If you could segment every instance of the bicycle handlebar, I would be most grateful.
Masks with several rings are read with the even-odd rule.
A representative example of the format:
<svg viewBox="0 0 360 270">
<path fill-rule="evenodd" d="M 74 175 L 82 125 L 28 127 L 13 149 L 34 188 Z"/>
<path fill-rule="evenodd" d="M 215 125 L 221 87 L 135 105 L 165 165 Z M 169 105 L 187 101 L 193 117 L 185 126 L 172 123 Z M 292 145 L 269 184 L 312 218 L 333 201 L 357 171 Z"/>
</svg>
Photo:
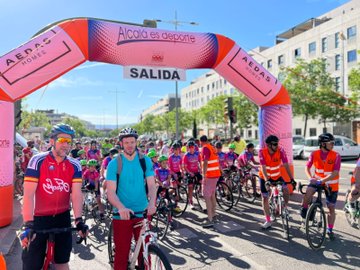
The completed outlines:
<svg viewBox="0 0 360 270">
<path fill-rule="evenodd" d="M 307 191 L 303 191 L 303 187 L 306 186 L 310 186 L 314 188 L 318 191 L 325 190 L 325 186 L 321 185 L 306 184 L 302 184 L 300 181 L 298 185 L 298 190 L 301 194 L 305 194 L 306 192 Z"/>
<path fill-rule="evenodd" d="M 65 228 L 54 228 L 50 229 L 34 230 L 34 233 L 45 234 L 57 234 L 72 231 L 78 231 L 76 227 L 69 227 Z M 79 236 L 79 237 L 76 241 L 77 244 L 81 244 L 83 240 L 87 245 L 86 236 L 84 237 Z M 87 232 L 82 232 L 85 233 Z"/>
</svg>

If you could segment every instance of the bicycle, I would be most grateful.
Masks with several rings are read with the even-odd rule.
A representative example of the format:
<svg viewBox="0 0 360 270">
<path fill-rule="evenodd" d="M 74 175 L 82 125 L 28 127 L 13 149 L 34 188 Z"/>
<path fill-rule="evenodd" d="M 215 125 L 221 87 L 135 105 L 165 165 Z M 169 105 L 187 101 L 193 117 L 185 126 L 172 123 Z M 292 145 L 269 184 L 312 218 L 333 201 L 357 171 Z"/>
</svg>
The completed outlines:
<svg viewBox="0 0 360 270">
<path fill-rule="evenodd" d="M 101 222 L 100 221 L 98 204 L 97 204 L 95 191 L 94 190 L 90 190 L 86 188 L 82 188 L 82 191 L 84 195 L 83 210 L 83 217 L 85 221 L 87 220 L 90 215 L 94 220 L 97 223 Z"/>
<path fill-rule="evenodd" d="M 359 198 L 355 203 L 356 211 L 353 217 L 347 208 L 347 207 L 349 203 L 348 198 L 351 191 L 352 190 L 347 190 L 347 192 L 345 198 L 345 204 L 343 209 L 345 214 L 346 219 L 350 226 L 353 227 L 357 227 L 357 229 L 360 229 L 360 205 Z M 351 171 L 350 175 L 354 174 Z"/>
<path fill-rule="evenodd" d="M 55 247 L 55 236 L 56 234 L 68 232 L 73 231 L 77 231 L 77 229 L 72 227 L 67 227 L 69 228 L 56 228 L 40 230 L 34 230 L 34 233 L 41 234 L 48 234 L 46 253 L 44 261 L 43 268 L 41 269 L 45 270 L 54 269 L 50 266 L 54 263 Z M 86 237 L 82 238 L 81 236 L 76 242 L 77 244 L 81 244 L 83 240 L 84 241 L 86 246 Z"/>
<path fill-rule="evenodd" d="M 175 217 L 179 217 L 183 215 L 187 208 L 188 204 L 188 194 L 187 190 L 186 185 L 183 184 L 183 179 L 179 178 L 177 182 L 178 182 L 177 186 L 176 188 L 170 187 L 169 190 L 169 195 L 172 202 L 176 204 L 178 212 L 173 209 L 172 214 Z"/>
<path fill-rule="evenodd" d="M 270 185 L 271 192 L 270 195 L 269 199 L 270 213 L 273 221 L 275 221 L 277 217 L 280 217 L 282 222 L 283 236 L 284 238 L 288 240 L 290 239 L 289 224 L 289 212 L 285 204 L 285 202 L 282 184 L 283 186 L 283 181 L 268 181 L 264 184 L 266 185 Z"/>
<path fill-rule="evenodd" d="M 166 256 L 158 246 L 157 241 L 156 233 L 150 230 L 150 222 L 147 217 L 147 211 L 143 212 L 136 212 L 130 217 L 131 219 L 136 218 L 136 214 L 143 214 L 144 219 L 137 223 L 137 226 L 141 226 L 141 230 L 137 242 L 133 237 L 132 241 L 129 254 L 128 269 L 137 269 L 136 263 L 140 253 L 141 248 L 143 248 L 143 265 L 145 270 L 152 269 L 160 269 L 173 270 Z M 109 231 L 108 236 L 108 250 L 109 262 L 112 268 L 114 267 L 114 261 L 116 248 L 114 243 L 113 234 L 113 222 L 111 222 Z"/>
<path fill-rule="evenodd" d="M 314 250 L 318 250 L 323 244 L 325 240 L 326 234 L 326 221 L 325 212 L 323 208 L 322 199 L 322 191 L 329 192 L 325 186 L 315 185 L 305 185 L 310 186 L 316 189 L 317 195 L 315 202 L 311 202 L 311 205 L 308 210 L 305 220 L 305 229 L 307 241 L 310 247 Z M 303 187 L 306 186 L 299 183 L 299 187 L 298 189 L 300 193 L 304 194 L 307 193 L 303 191 Z"/>
</svg>

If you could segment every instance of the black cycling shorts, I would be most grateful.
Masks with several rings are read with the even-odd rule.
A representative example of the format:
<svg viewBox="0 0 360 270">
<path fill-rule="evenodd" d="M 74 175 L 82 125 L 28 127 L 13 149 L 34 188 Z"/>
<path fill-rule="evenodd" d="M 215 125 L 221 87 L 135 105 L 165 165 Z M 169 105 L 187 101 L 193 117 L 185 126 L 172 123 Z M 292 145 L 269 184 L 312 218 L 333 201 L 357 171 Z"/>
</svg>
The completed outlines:
<svg viewBox="0 0 360 270">
<path fill-rule="evenodd" d="M 23 270 L 38 270 L 42 269 L 46 253 L 48 234 L 36 234 L 35 239 L 31 243 L 29 249 L 24 249 L 22 253 Z M 34 230 L 42 230 L 54 228 L 66 228 L 71 227 L 70 211 L 69 211 L 53 216 L 34 216 Z M 72 248 L 72 232 L 63 232 L 55 235 L 55 247 L 54 262 L 57 264 L 63 264 L 69 262 Z"/>
<path fill-rule="evenodd" d="M 196 173 L 194 173 L 194 177 L 191 177 L 190 174 L 187 174 L 188 184 L 194 184 L 194 180 L 198 182 L 199 182 L 203 179 L 202 175 L 198 172 Z"/>
<path fill-rule="evenodd" d="M 261 192 L 263 196 L 264 197 L 268 197 L 269 194 L 265 186 L 265 180 L 261 178 L 260 179 L 260 186 Z M 286 183 L 282 177 L 280 177 L 276 180 L 270 179 L 267 181 L 274 182 L 279 181 L 283 182 L 283 189 L 287 188 L 287 187 Z"/>
</svg>

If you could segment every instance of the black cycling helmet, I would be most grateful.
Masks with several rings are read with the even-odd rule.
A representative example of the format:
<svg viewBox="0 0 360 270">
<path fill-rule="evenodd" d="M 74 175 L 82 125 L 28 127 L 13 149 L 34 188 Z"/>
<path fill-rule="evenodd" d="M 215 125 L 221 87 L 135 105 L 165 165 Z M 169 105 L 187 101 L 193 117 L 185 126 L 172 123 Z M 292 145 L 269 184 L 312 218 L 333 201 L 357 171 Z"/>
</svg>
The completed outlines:
<svg viewBox="0 0 360 270">
<path fill-rule="evenodd" d="M 109 151 L 110 154 L 113 155 L 118 154 L 118 149 L 116 148 L 111 148 Z"/>
<path fill-rule="evenodd" d="M 53 126 L 50 132 L 50 138 L 54 138 L 58 136 L 56 135 L 63 134 L 67 134 L 71 136 L 71 138 L 74 138 L 75 136 L 75 131 L 70 125 L 62 123 L 61 123 Z"/>
<path fill-rule="evenodd" d="M 265 143 L 268 144 L 273 143 L 277 143 L 279 142 L 279 138 L 277 136 L 273 135 L 270 135 L 266 138 Z"/>
<path fill-rule="evenodd" d="M 219 141 L 218 140 L 215 144 L 215 147 L 218 148 L 222 148 L 222 143 Z"/>
<path fill-rule="evenodd" d="M 27 140 L 27 146 L 29 147 L 34 146 L 35 142 L 33 140 L 29 140 L 28 142 Z"/>
<path fill-rule="evenodd" d="M 246 146 L 247 149 L 252 148 L 254 148 L 254 144 L 252 143 L 248 143 Z"/>
<path fill-rule="evenodd" d="M 177 143 L 179 142 L 175 142 L 172 144 L 172 148 L 175 149 L 180 149 L 181 148 L 181 144 Z"/>
<path fill-rule="evenodd" d="M 195 146 L 195 141 L 191 140 L 187 142 L 187 147 Z"/>
<path fill-rule="evenodd" d="M 125 128 L 120 131 L 119 135 L 119 139 L 121 142 L 123 138 L 132 137 L 134 137 L 136 139 L 138 138 L 138 134 L 136 130 L 132 128 L 128 127 L 130 128 Z"/>
<path fill-rule="evenodd" d="M 328 142 L 333 141 L 335 140 L 334 136 L 330 133 L 324 133 L 320 135 L 319 134 L 318 141 L 319 145 L 324 142 Z"/>
</svg>

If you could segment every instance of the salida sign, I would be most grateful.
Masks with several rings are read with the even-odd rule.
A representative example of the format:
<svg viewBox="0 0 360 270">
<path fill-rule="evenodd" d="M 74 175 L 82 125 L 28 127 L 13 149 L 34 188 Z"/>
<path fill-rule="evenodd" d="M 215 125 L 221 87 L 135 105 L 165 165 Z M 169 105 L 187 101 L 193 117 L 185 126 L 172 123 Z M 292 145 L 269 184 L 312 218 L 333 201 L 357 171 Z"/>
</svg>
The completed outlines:
<svg viewBox="0 0 360 270">
<path fill-rule="evenodd" d="M 124 76 L 124 78 L 131 79 L 149 79 L 158 80 L 179 81 L 186 81 L 186 74 L 185 70 L 181 69 L 167 68 L 150 67 L 132 66 L 124 66 L 123 70 Z"/>
</svg>

